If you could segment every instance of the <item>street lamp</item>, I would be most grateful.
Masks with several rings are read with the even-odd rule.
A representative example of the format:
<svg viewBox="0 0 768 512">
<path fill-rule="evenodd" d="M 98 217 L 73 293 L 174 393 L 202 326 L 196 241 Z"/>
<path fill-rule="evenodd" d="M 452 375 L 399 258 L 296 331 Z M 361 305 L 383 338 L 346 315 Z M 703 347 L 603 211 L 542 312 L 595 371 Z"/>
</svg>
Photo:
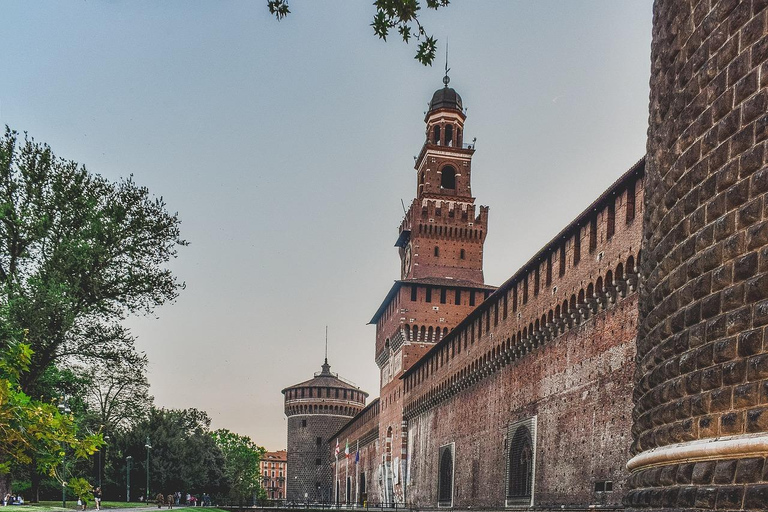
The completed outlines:
<svg viewBox="0 0 768 512">
<path fill-rule="evenodd" d="M 68 404 L 68 398 L 66 394 L 61 396 L 59 403 L 57 407 L 61 415 L 62 414 L 70 414 L 71 410 Z M 62 508 L 66 508 L 66 489 L 67 483 L 64 479 L 65 467 L 65 454 L 62 458 Z M 64 444 L 62 451 L 64 453 L 64 448 L 66 447 Z"/>
<path fill-rule="evenodd" d="M 132 456 L 126 456 L 126 502 L 130 502 L 130 473 L 132 465 Z"/>
<path fill-rule="evenodd" d="M 102 449 L 106 450 L 107 441 L 111 438 L 106 433 L 103 438 L 105 442 L 104 447 L 99 449 L 98 454 L 98 487 L 101 488 L 102 486 Z"/>
<path fill-rule="evenodd" d="M 150 498 L 150 465 L 149 467 L 150 459 L 150 451 L 152 448 L 150 441 L 150 437 L 147 435 L 145 446 L 147 450 L 146 459 L 146 498 L 145 503 L 148 503 Z"/>
</svg>

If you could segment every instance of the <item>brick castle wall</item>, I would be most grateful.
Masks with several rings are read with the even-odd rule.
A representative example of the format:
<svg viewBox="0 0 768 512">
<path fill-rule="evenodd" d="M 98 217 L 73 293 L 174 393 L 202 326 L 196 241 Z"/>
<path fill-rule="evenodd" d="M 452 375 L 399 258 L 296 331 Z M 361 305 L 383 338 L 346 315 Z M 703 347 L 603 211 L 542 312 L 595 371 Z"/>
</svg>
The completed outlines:
<svg viewBox="0 0 768 512">
<path fill-rule="evenodd" d="M 638 361 L 634 399 L 633 450 L 631 488 L 625 503 L 632 509 L 764 509 L 768 501 L 768 465 L 765 461 L 768 426 L 768 256 L 768 175 L 765 148 L 768 131 L 768 36 L 765 0 L 721 1 L 657 0 L 654 7 L 649 137 L 647 151 L 647 191 L 642 270 L 644 278 L 639 301 Z"/>
</svg>

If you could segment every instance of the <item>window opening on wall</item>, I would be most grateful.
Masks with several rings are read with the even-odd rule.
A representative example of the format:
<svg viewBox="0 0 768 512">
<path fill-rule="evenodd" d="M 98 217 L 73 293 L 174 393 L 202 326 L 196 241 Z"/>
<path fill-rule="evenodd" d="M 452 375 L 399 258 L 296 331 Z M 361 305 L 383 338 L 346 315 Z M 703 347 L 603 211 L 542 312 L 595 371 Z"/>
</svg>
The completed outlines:
<svg viewBox="0 0 768 512">
<path fill-rule="evenodd" d="M 577 227 L 574 237 L 573 261 L 573 265 L 576 266 L 580 260 L 581 238 L 581 228 Z"/>
<path fill-rule="evenodd" d="M 595 492 L 611 492 L 613 491 L 612 486 L 612 481 L 596 481 L 594 486 Z"/>
<path fill-rule="evenodd" d="M 628 223 L 632 221 L 635 217 L 635 203 L 636 199 L 635 194 L 635 182 L 633 182 L 628 185 L 627 191 L 626 208 L 626 222 Z"/>
<path fill-rule="evenodd" d="M 445 145 L 448 146 L 452 146 L 453 144 L 453 126 L 449 124 L 445 126 Z"/>
<path fill-rule="evenodd" d="M 508 294 L 504 292 L 503 299 L 503 319 L 506 319 L 508 315 Z"/>
<path fill-rule="evenodd" d="M 518 304 L 517 285 L 515 285 L 512 290 L 513 303 L 512 308 L 513 312 L 517 311 Z"/>
<path fill-rule="evenodd" d="M 302 427 L 306 427 L 307 426 L 307 422 L 306 419 L 302 419 L 301 425 Z"/>
<path fill-rule="evenodd" d="M 560 251 L 559 268 L 559 276 L 561 277 L 565 274 L 566 258 L 566 248 L 565 244 L 563 244 Z"/>
<path fill-rule="evenodd" d="M 453 494 L 453 480 L 454 476 L 453 469 L 453 444 L 444 446 L 439 448 L 439 468 L 438 491 L 438 507 L 451 507 Z"/>
<path fill-rule="evenodd" d="M 456 289 L 455 292 L 455 302 L 454 300 L 455 305 L 461 305 L 461 291 L 460 289 Z"/>
<path fill-rule="evenodd" d="M 538 264 L 536 265 L 534 276 L 534 296 L 537 296 L 539 292 L 540 284 L 540 269 Z"/>
<path fill-rule="evenodd" d="M 319 446 L 322 444 L 322 437 L 316 437 L 316 445 Z"/>
<path fill-rule="evenodd" d="M 446 189 L 456 189 L 456 171 L 452 166 L 448 165 L 443 167 L 441 173 L 441 188 Z"/>
<path fill-rule="evenodd" d="M 413 302 L 417 301 L 417 287 L 415 286 L 411 286 L 411 301 Z"/>
<path fill-rule="evenodd" d="M 612 238 L 615 232 L 615 202 L 612 200 L 608 207 L 607 214 L 607 218 L 606 235 L 607 239 Z"/>
<path fill-rule="evenodd" d="M 426 290 L 426 302 L 431 302 L 432 296 L 432 292 L 431 288 L 427 287 Z"/>
<path fill-rule="evenodd" d="M 446 297 L 447 295 L 447 289 L 443 288 L 441 288 L 440 297 L 440 303 L 445 304 L 447 299 Z"/>
<path fill-rule="evenodd" d="M 471 306 L 475 306 L 475 293 L 474 291 L 470 291 L 469 294 L 469 305 Z"/>
<path fill-rule="evenodd" d="M 464 260 L 465 258 L 465 251 L 464 249 L 460 249 L 460 259 Z"/>
<path fill-rule="evenodd" d="M 439 257 L 439 246 L 435 246 L 434 249 L 434 255 L 435 257 Z"/>
<path fill-rule="evenodd" d="M 589 250 L 591 252 L 595 250 L 597 246 L 597 219 L 596 215 L 591 219 L 590 224 Z"/>
<path fill-rule="evenodd" d="M 433 143 L 437 145 L 440 145 L 440 137 L 441 133 L 440 127 L 439 125 L 435 125 L 433 129 Z"/>
<path fill-rule="evenodd" d="M 316 462 L 315 460 L 316 466 L 320 466 L 321 464 L 321 458 L 316 458 Z"/>
<path fill-rule="evenodd" d="M 526 274 L 524 278 L 523 285 L 523 304 L 526 304 L 528 300 L 528 275 Z"/>
<path fill-rule="evenodd" d="M 548 288 L 551 284 L 552 280 L 552 253 L 549 253 L 547 258 L 546 271 L 546 285 Z"/>
<path fill-rule="evenodd" d="M 508 502 L 529 504 L 532 493 L 534 462 L 533 444 L 530 429 L 525 425 L 520 425 L 515 429 L 508 455 L 508 469 L 507 498 Z"/>
</svg>

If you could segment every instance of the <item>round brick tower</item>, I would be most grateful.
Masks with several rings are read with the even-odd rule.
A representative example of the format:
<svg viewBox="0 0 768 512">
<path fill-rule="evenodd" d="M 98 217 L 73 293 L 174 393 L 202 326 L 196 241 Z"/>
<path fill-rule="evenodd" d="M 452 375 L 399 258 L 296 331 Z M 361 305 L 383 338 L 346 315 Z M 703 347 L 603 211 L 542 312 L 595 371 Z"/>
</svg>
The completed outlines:
<svg viewBox="0 0 768 512">
<path fill-rule="evenodd" d="M 630 509 L 712 509 L 749 510 L 764 509 L 768 503 L 768 341 L 768 174 L 765 142 L 768 137 L 768 4 L 761 0 L 656 0 L 654 7 L 650 108 L 640 310 L 634 402 L 633 457 L 629 462 L 631 490 L 624 501 Z"/>
<path fill-rule="evenodd" d="M 284 395 L 285 413 L 288 418 L 287 435 L 287 484 L 286 497 L 288 502 L 329 502 L 333 500 L 333 477 L 331 466 L 333 449 L 329 445 L 329 436 L 336 432 L 353 417 L 364 408 L 368 394 L 330 371 L 330 366 L 326 359 L 320 372 L 315 373 L 313 379 L 282 389 Z M 346 440 L 339 440 L 343 445 Z"/>
</svg>

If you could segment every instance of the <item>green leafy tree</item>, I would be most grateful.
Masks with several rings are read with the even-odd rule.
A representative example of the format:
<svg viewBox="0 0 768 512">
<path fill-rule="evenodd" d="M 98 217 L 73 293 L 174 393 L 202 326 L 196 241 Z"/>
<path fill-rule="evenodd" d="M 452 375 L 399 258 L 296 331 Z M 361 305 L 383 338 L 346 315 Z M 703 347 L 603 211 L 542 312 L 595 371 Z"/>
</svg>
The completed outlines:
<svg viewBox="0 0 768 512">
<path fill-rule="evenodd" d="M 54 404 L 30 398 L 21 388 L 19 382 L 22 375 L 30 367 L 33 353 L 28 344 L 13 341 L 9 336 L 10 332 L 6 326 L 0 326 L 0 336 L 4 339 L 5 347 L 0 353 L 0 475 L 7 475 L 15 465 L 35 463 L 37 470 L 63 482 L 63 476 L 61 472 L 62 462 L 68 449 L 77 458 L 85 458 L 92 454 L 104 443 L 101 434 L 94 434 L 83 437 L 79 437 L 77 427 L 71 414 L 62 414 Z M 0 492 L 7 492 L 9 483 L 6 477 L 0 480 Z"/>
<path fill-rule="evenodd" d="M 404 42 L 408 43 L 414 38 L 419 42 L 415 59 L 424 65 L 431 65 L 435 60 L 437 40 L 426 32 L 419 19 L 419 13 L 422 4 L 420 0 L 376 0 L 373 4 L 377 10 L 370 25 L 378 37 L 384 41 L 394 30 Z M 288 0 L 268 0 L 267 5 L 270 12 L 280 21 L 290 13 Z M 449 0 L 425 0 L 424 4 L 429 8 L 436 10 L 449 4 Z"/>
<path fill-rule="evenodd" d="M 259 463 L 265 452 L 264 448 L 258 446 L 247 436 L 237 434 L 225 429 L 220 429 L 210 433 L 224 456 L 225 464 L 225 473 L 230 486 L 229 497 L 232 502 L 241 506 L 258 494 L 258 490 L 262 490 L 260 484 L 260 478 Z"/>
<path fill-rule="evenodd" d="M 137 424 L 117 440 L 113 452 L 116 457 L 132 456 L 137 473 L 132 488 L 137 490 L 131 493 L 135 496 L 140 495 L 145 485 L 143 481 L 146 456 L 145 442 L 148 436 L 151 443 L 150 466 L 151 494 L 162 492 L 166 495 L 176 491 L 195 493 L 207 492 L 211 494 L 220 495 L 228 493 L 229 488 L 225 473 L 225 459 L 220 449 L 210 434 L 210 419 L 205 412 L 194 409 L 177 410 L 152 408 L 146 418 Z"/>
<path fill-rule="evenodd" d="M 54 366 L 88 361 L 111 362 L 136 359 L 131 336 L 119 323 L 126 315 L 152 312 L 155 307 L 176 298 L 181 285 L 165 265 L 177 255 L 177 248 L 186 244 L 180 237 L 178 215 L 167 212 L 162 199 L 151 197 L 148 190 L 135 184 L 131 178 L 113 182 L 89 172 L 82 165 L 55 157 L 49 147 L 25 136 L 20 142 L 17 133 L 7 128 L 0 142 L 0 304 L 5 306 L 0 312 L 0 322 L 12 329 L 25 330 L 35 357 L 20 382 L 24 390 L 36 396 L 51 395 L 51 390 L 38 385 L 46 372 Z"/>
</svg>

